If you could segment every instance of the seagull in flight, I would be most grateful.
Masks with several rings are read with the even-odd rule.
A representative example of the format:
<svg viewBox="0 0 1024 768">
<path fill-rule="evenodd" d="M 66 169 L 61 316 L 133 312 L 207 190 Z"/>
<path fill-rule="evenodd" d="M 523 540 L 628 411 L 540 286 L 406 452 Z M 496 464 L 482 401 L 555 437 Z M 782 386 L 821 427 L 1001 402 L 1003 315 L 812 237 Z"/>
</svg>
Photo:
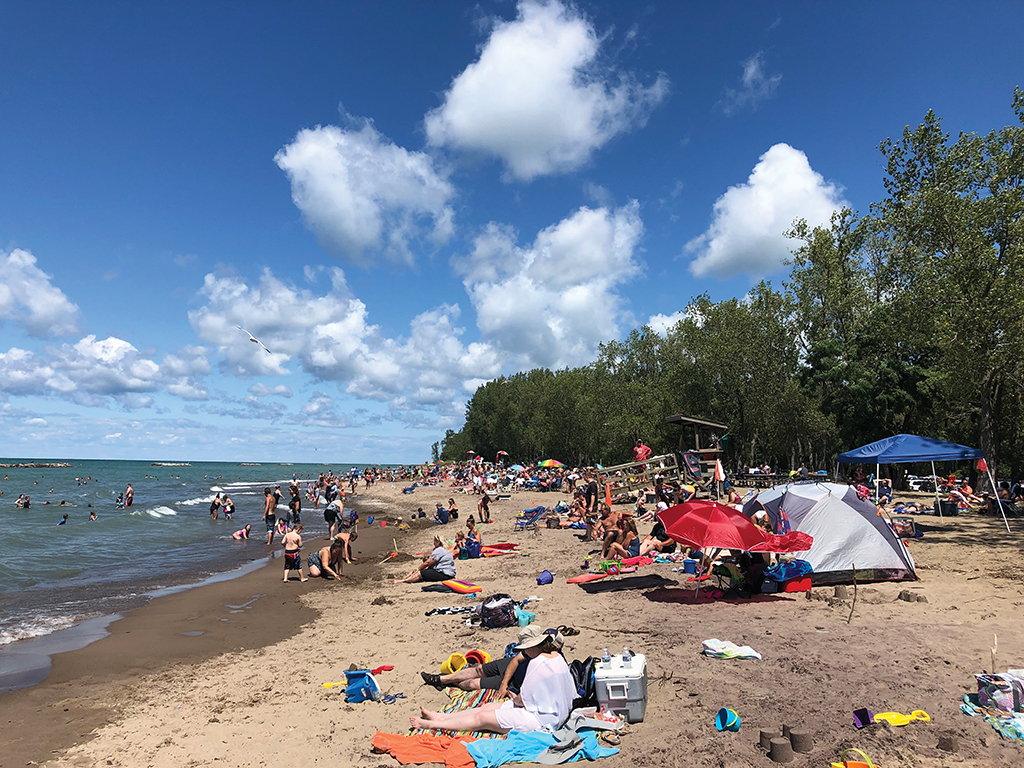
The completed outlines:
<svg viewBox="0 0 1024 768">
<path fill-rule="evenodd" d="M 235 327 L 241 330 L 246 333 L 249 337 L 249 341 L 259 344 L 268 354 L 273 354 L 261 341 L 257 339 L 248 331 L 240 326 Z"/>
</svg>

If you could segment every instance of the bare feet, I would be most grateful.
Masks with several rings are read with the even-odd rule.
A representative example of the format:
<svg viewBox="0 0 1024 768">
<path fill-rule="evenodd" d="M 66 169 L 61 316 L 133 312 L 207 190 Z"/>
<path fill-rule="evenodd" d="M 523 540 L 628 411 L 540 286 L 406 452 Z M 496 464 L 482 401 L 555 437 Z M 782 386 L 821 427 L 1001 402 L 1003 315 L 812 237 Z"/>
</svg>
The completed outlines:
<svg viewBox="0 0 1024 768">
<path fill-rule="evenodd" d="M 417 728 L 428 729 L 432 727 L 430 721 L 420 718 L 414 717 L 410 718 L 411 727 L 415 729 Z"/>
<path fill-rule="evenodd" d="M 421 706 L 421 715 L 422 719 L 427 720 L 433 720 L 437 718 L 437 712 L 430 711 L 425 708 Z"/>
<path fill-rule="evenodd" d="M 309 580 L 309 579 L 304 577 L 300 579 L 301 582 L 305 582 Z"/>
</svg>

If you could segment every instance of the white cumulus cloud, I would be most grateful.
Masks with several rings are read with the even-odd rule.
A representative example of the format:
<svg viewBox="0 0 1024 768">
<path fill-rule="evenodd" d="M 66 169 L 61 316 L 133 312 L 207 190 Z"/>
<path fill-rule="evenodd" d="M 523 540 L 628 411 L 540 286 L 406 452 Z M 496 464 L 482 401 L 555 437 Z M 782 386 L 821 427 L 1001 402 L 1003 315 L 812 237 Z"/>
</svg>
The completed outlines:
<svg viewBox="0 0 1024 768">
<path fill-rule="evenodd" d="M 25 329 L 29 335 L 37 338 L 66 335 L 76 332 L 80 309 L 58 288 L 51 283 L 51 277 L 38 268 L 35 256 L 30 251 L 15 249 L 9 253 L 0 252 L 0 322 L 9 319 Z"/>
<path fill-rule="evenodd" d="M 215 345 L 224 358 L 225 371 L 240 376 L 287 374 L 293 361 L 306 373 L 320 380 L 336 382 L 343 391 L 358 397 L 387 401 L 402 397 L 422 406 L 449 405 L 462 394 L 465 381 L 493 378 L 500 372 L 501 356 L 490 344 L 461 342 L 464 329 L 456 325 L 461 310 L 455 305 L 443 305 L 413 317 L 405 338 L 390 338 L 369 321 L 367 306 L 351 293 L 341 269 L 332 269 L 326 285 L 317 286 L 321 291 L 286 284 L 266 269 L 255 286 L 237 277 L 206 276 L 202 293 L 207 303 L 188 315 L 198 337 Z M 248 337 L 234 326 L 245 327 L 274 351 L 272 355 L 248 341 Z M 254 386 L 252 394 L 283 394 L 284 389 Z"/>
<path fill-rule="evenodd" d="M 650 109 L 668 94 L 668 80 L 660 75 L 651 86 L 643 87 L 631 73 L 600 67 L 599 56 L 602 38 L 576 8 L 556 1 L 520 0 L 514 21 L 496 20 L 478 59 L 454 78 L 441 106 L 427 114 L 424 123 L 430 144 L 497 157 L 506 165 L 508 177 L 528 181 L 538 176 L 574 170 L 587 162 L 593 152 L 618 134 L 644 124 Z"/>
<path fill-rule="evenodd" d="M 555 367 L 590 362 L 599 343 L 618 336 L 623 302 L 616 289 L 642 271 L 635 254 L 643 229 L 636 201 L 617 209 L 583 207 L 565 219 L 541 231 L 529 247 L 518 247 L 513 229 L 492 223 L 477 238 L 474 249 L 467 256 L 453 259 L 453 267 L 464 277 L 464 285 L 477 312 L 479 328 L 485 340 L 516 357 L 518 365 Z"/>
<path fill-rule="evenodd" d="M 274 159 L 290 180 L 293 200 L 310 228 L 325 247 L 358 263 L 367 263 L 379 252 L 395 262 L 412 263 L 411 240 L 425 239 L 435 246 L 448 240 L 453 232 L 453 213 L 450 202 L 454 195 L 454 189 L 443 172 L 437 169 L 429 155 L 400 147 L 381 135 L 368 120 L 360 126 L 344 129 L 331 125 L 301 130 L 292 142 L 278 152 Z"/>
<path fill-rule="evenodd" d="M 705 232 L 687 243 L 685 251 L 695 255 L 689 267 L 696 277 L 714 276 L 723 278 L 743 273 L 757 279 L 778 272 L 791 256 L 791 243 L 783 234 L 797 218 L 805 218 L 811 226 L 827 225 L 833 212 L 847 205 L 839 185 L 829 182 L 813 169 L 804 153 L 784 143 L 773 146 L 760 157 L 746 182 L 729 188 L 714 204 L 712 222 Z"/>
<path fill-rule="evenodd" d="M 656 333 L 662 336 L 666 336 L 669 330 L 686 317 L 686 313 L 683 309 L 669 314 L 656 314 L 651 316 L 646 324 L 649 327 Z"/>
</svg>

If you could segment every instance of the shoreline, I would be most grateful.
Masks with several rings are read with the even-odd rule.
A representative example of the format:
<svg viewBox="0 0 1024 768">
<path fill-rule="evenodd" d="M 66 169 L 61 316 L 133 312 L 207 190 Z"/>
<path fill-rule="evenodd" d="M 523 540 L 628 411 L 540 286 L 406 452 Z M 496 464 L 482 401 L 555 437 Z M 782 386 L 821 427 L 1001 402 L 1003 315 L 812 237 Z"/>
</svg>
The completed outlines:
<svg viewBox="0 0 1024 768">
<path fill-rule="evenodd" d="M 0 742 L 1 766 L 40 763 L 71 747 L 86 742 L 116 715 L 118 707 L 108 702 L 135 679 L 232 653 L 263 649 L 290 637 L 317 618 L 320 612 L 303 596 L 327 589 L 358 585 L 377 564 L 374 555 L 387 537 L 387 530 L 360 525 L 360 538 L 354 547 L 358 563 L 345 566 L 342 585 L 316 578 L 301 584 L 293 574 L 289 585 L 282 584 L 279 539 L 264 555 L 230 571 L 216 573 L 197 582 L 161 588 L 148 593 L 146 603 L 123 613 L 88 618 L 58 632 L 13 643 L 3 649 L 13 656 L 25 655 L 26 664 L 10 676 L 23 678 L 21 686 L 0 693 L 0 722 L 4 727 Z M 304 539 L 303 558 L 328 540 L 323 535 Z M 305 511 L 314 531 L 322 524 L 322 509 Z"/>
</svg>

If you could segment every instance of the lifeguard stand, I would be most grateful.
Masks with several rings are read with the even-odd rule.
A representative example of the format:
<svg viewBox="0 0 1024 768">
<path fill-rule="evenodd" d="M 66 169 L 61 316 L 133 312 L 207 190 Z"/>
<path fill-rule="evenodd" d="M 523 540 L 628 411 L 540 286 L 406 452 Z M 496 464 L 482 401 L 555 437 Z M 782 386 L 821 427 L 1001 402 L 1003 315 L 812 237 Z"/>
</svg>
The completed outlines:
<svg viewBox="0 0 1024 768">
<path fill-rule="evenodd" d="M 679 453 L 691 452 L 699 459 L 702 476 L 702 480 L 710 488 L 716 463 L 724 451 L 720 444 L 728 431 L 727 425 L 682 415 L 674 415 L 667 418 L 667 423 L 679 425 L 682 429 L 679 444 Z"/>
</svg>

